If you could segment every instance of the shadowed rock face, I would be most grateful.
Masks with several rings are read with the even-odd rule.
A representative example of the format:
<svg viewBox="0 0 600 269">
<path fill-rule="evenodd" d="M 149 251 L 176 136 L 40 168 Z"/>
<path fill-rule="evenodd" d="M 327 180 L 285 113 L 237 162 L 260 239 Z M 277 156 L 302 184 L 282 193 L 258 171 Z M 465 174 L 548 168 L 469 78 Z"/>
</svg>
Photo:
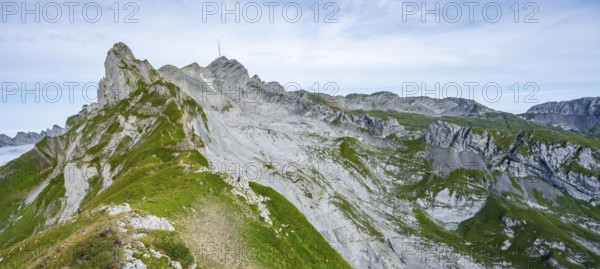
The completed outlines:
<svg viewBox="0 0 600 269">
<path fill-rule="evenodd" d="M 33 132 L 21 132 L 17 133 L 15 137 L 12 138 L 0 133 L 0 147 L 11 146 L 16 146 L 29 144 L 33 144 L 38 142 L 45 137 L 55 137 L 60 135 L 64 133 L 65 129 L 57 125 L 55 125 L 50 129 L 43 130 L 39 133 Z"/>
<path fill-rule="evenodd" d="M 577 131 L 588 131 L 596 127 L 600 124 L 600 98 L 596 97 L 597 98 L 583 98 L 569 101 L 557 102 L 551 102 L 538 105 L 531 107 L 524 115 L 533 121 L 548 124 L 557 125 L 565 129 L 569 129 Z"/>
</svg>

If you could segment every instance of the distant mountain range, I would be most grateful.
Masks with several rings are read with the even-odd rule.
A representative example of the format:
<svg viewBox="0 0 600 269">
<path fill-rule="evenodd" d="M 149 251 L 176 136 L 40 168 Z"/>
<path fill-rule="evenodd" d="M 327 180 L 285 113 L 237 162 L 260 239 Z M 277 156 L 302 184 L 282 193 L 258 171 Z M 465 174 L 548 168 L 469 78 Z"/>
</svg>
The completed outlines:
<svg viewBox="0 0 600 269">
<path fill-rule="evenodd" d="M 52 126 L 54 127 L 44 130 L 39 133 L 35 132 L 19 132 L 12 138 L 4 134 L 0 134 L 0 147 L 13 146 L 17 146 L 29 144 L 33 144 L 38 142 L 45 137 L 55 137 L 60 135 L 64 133 L 64 128 L 57 125 Z"/>
<path fill-rule="evenodd" d="M 391 111 L 411 113 L 434 117 L 487 117 L 491 114 L 503 115 L 510 115 L 510 113 L 496 111 L 473 100 L 458 98 L 450 98 L 438 99 L 427 97 L 403 97 L 391 92 L 378 92 L 371 94 L 350 94 L 346 96 L 330 96 L 326 94 L 316 94 L 305 91 L 300 91 L 299 95 L 317 103 L 323 104 L 346 111 Z M 519 115 L 528 120 L 577 132 L 590 137 L 600 138 L 600 97 L 588 97 L 574 100 L 557 102 L 548 102 L 533 106 L 525 113 Z M 35 143 L 47 136 L 57 136 L 63 133 L 65 129 L 55 124 L 52 128 L 39 133 L 31 132 L 20 132 L 12 138 L 0 133 L 0 147 L 9 146 L 15 146 Z M 264 83 L 256 76 L 249 80 L 259 81 L 264 87 L 276 92 L 285 93 L 283 86 L 276 82 Z M 188 73 L 200 72 L 198 64 L 193 64 L 181 69 Z M 173 66 L 166 65 L 159 70 L 167 74 L 177 69 Z M 246 69 L 240 64 L 239 70 Z M 239 64 L 235 59 L 232 64 Z M 219 62 L 218 58 L 213 65 Z"/>
<path fill-rule="evenodd" d="M 340 108 L 347 110 L 390 110 L 413 113 L 436 117 L 447 116 L 456 116 L 460 117 L 469 116 L 480 116 L 490 112 L 495 112 L 495 111 L 480 104 L 475 101 L 461 98 L 450 98 L 438 99 L 427 97 L 400 97 L 399 95 L 389 92 L 379 92 L 368 95 L 362 94 L 351 94 L 344 97 L 336 95 L 335 99 Z"/>
</svg>

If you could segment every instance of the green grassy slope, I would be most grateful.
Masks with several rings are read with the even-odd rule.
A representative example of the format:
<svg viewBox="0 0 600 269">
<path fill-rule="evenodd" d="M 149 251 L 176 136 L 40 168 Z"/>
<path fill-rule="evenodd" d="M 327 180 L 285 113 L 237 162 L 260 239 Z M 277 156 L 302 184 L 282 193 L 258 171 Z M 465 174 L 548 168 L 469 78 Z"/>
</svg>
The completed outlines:
<svg viewBox="0 0 600 269">
<path fill-rule="evenodd" d="M 253 183 L 252 188 L 262 195 L 270 198 L 267 205 L 275 226 L 269 225 L 259 217 L 257 209 L 231 192 L 232 187 L 223 180 L 224 175 L 201 171 L 207 167 L 209 161 L 197 150 L 204 145 L 199 137 L 187 134 L 183 127 L 182 114 L 203 115 L 200 107 L 189 102 L 179 102 L 178 89 L 171 84 L 158 82 L 170 88 L 167 95 L 147 91 L 148 86 L 144 85 L 129 99 L 105 109 L 91 119 L 81 115 L 70 119 L 75 128 L 83 127 L 79 132 L 85 140 L 100 136 L 96 144 L 87 149 L 85 155 L 89 163 L 98 167 L 104 161 L 120 169 L 113 179 L 114 183 L 100 193 L 100 179 L 90 178 L 90 192 L 81 205 L 82 214 L 56 226 L 44 227 L 45 213 L 59 209 L 61 197 L 64 193 L 64 179 L 62 175 L 50 180 L 50 184 L 30 206 L 20 210 L 25 194 L 44 179 L 55 164 L 47 163 L 23 176 L 16 173 L 1 182 L 4 187 L 0 188 L 1 218 L 5 222 L 16 211 L 22 218 L 0 233 L 0 255 L 3 259 L 2 264 L 14 268 L 47 268 L 62 267 L 85 268 L 119 268 L 123 258 L 123 247 L 129 239 L 111 231 L 115 225 L 113 217 L 92 212 L 101 205 L 129 203 L 135 212 L 169 218 L 175 225 L 178 232 L 150 232 L 141 239 L 145 244 L 163 252 L 187 267 L 192 264 L 194 256 L 199 268 L 230 268 L 233 263 L 218 258 L 219 252 L 207 256 L 204 248 L 195 244 L 202 241 L 217 244 L 238 244 L 244 247 L 244 259 L 238 259 L 234 267 L 257 268 L 349 268 L 349 266 L 295 207 L 282 196 L 269 188 Z M 209 212 L 215 208 L 222 208 L 225 220 L 229 219 L 236 232 L 223 237 L 193 231 L 198 227 L 198 212 Z M 145 132 L 141 140 L 134 142 L 131 137 L 122 139 L 114 151 L 107 150 L 112 134 L 123 129 L 117 121 L 117 116 L 135 116 L 141 119 L 155 119 L 150 126 L 140 126 L 139 132 Z M 19 165 L 27 165 L 38 157 L 34 151 L 0 169 L 5 172 Z M 210 219 L 205 220 L 207 230 L 223 229 L 223 223 L 211 223 Z M 164 261 L 143 258 L 148 264 L 159 268 L 165 266 Z M 285 225 L 285 234 L 276 230 Z M 66 251 L 70 254 L 65 256 L 56 255 Z"/>
</svg>

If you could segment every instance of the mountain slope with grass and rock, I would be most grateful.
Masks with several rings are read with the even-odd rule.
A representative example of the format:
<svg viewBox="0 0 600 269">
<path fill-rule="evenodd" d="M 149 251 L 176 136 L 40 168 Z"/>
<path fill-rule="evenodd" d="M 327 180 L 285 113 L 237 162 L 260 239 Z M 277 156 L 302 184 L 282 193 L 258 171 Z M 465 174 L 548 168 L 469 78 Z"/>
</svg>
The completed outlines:
<svg viewBox="0 0 600 269">
<path fill-rule="evenodd" d="M 345 98 L 303 91 L 286 92 L 279 83 L 263 81 L 238 62 L 222 56 L 204 67 L 196 63 L 180 68 L 170 65 L 155 69 L 148 61 L 138 60 L 126 45 L 118 42 L 107 54 L 106 73 L 99 86 L 98 100 L 67 120 L 67 128 L 61 136 L 43 138 L 32 150 L 0 168 L 0 267 L 17 268 L 409 268 L 592 268 L 600 264 L 600 141 L 503 112 L 494 111 L 472 101 L 455 99 L 439 100 L 418 99 L 400 100 L 387 93 Z M 385 103 L 388 99 L 392 102 L 408 101 L 410 108 Z"/>
</svg>

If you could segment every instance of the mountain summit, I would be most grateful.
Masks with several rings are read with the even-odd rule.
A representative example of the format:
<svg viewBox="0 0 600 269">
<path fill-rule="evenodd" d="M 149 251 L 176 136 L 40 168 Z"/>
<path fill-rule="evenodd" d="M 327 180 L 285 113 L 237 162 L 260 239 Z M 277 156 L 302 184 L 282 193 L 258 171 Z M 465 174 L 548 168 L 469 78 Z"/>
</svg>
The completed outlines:
<svg viewBox="0 0 600 269">
<path fill-rule="evenodd" d="M 392 93 L 339 97 L 305 91 L 287 92 L 279 83 L 262 81 L 257 75 L 250 76 L 243 64 L 221 56 L 205 67 L 196 63 L 180 68 L 168 64 L 156 70 L 146 61 L 137 60 L 126 46 L 119 42 L 107 53 L 105 77 L 99 82 L 98 103 L 87 106 L 67 120 L 67 131 L 60 136 L 44 138 L 28 153 L 0 168 L 0 267 L 13 268 L 427 268 L 562 267 L 591 268 L 600 263 L 600 215 L 597 210 L 600 203 L 600 141 L 496 111 L 473 102 L 456 99 L 436 100 L 416 98 L 404 104 Z"/>
<path fill-rule="evenodd" d="M 107 57 L 105 61 L 105 76 L 100 82 L 98 92 L 98 100 L 100 105 L 114 105 L 119 101 L 129 97 L 141 84 L 147 85 L 151 84 L 159 79 L 156 72 L 149 62 L 136 59 L 128 46 L 122 43 L 116 43 L 111 50 L 107 53 Z"/>
</svg>

